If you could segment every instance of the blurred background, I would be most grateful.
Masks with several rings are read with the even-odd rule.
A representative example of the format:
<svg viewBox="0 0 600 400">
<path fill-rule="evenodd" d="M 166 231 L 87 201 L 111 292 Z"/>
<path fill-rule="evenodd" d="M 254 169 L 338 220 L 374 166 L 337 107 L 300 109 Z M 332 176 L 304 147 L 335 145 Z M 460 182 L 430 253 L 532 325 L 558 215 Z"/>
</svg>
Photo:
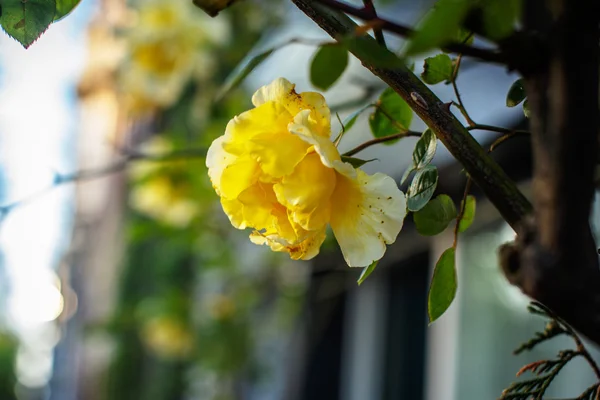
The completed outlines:
<svg viewBox="0 0 600 400">
<path fill-rule="evenodd" d="M 399 237 L 366 283 L 356 286 L 360 271 L 346 267 L 334 239 L 328 238 L 318 258 L 300 263 L 249 242 L 248 233 L 232 229 L 208 180 L 203 155 L 232 117 L 250 108 L 251 94 L 280 75 L 297 84 L 297 91 L 312 91 L 307 70 L 316 46 L 304 44 L 281 45 L 294 38 L 329 40 L 315 25 L 285 0 L 245 1 L 211 19 L 186 0 L 83 0 L 71 15 L 54 25 L 28 50 L 0 34 L 0 399 L 38 400 L 319 399 L 327 400 L 404 399 L 496 399 L 524 363 L 554 356 L 572 343 L 561 337 L 527 355 L 513 356 L 511 351 L 545 326 L 543 320 L 527 313 L 528 300 L 505 281 L 497 265 L 496 248 L 515 235 L 474 187 L 478 200 L 476 224 L 461 237 L 458 253 L 459 285 L 457 300 L 439 321 L 427 327 L 426 298 L 433 263 L 452 242 L 452 232 L 427 239 L 416 234 L 409 216 Z M 522 111 L 505 108 L 505 93 L 516 78 L 500 68 L 464 60 L 459 82 L 466 106 L 475 121 L 507 127 L 524 126 Z M 342 119 L 379 95 L 385 87 L 353 58 L 342 79 L 324 96 Z M 407 138 L 391 146 L 372 147 L 359 156 L 379 159 L 364 168 L 369 172 L 381 171 L 399 179 L 410 162 L 415 140 Z M 518 139 L 493 154 L 527 193 L 530 165 L 528 141 Z M 573 362 L 552 387 L 552 396 L 575 397 L 594 380 L 586 364 Z M 414 26 L 432 5 L 431 0 L 382 1 L 380 15 Z M 465 176 L 443 148 L 434 159 L 441 173 L 438 191 L 461 201 Z M 256 55 L 273 47 L 279 48 L 238 87 L 220 96 L 229 76 Z M 339 146 L 345 151 L 370 138 L 367 115 L 363 115 Z M 452 88 L 441 83 L 433 88 L 444 101 L 452 100 Z M 494 133 L 475 133 L 482 144 L 493 141 Z M 400 49 L 403 43 L 389 36 L 390 47 Z M 410 128 L 425 129 L 419 120 Z"/>
</svg>

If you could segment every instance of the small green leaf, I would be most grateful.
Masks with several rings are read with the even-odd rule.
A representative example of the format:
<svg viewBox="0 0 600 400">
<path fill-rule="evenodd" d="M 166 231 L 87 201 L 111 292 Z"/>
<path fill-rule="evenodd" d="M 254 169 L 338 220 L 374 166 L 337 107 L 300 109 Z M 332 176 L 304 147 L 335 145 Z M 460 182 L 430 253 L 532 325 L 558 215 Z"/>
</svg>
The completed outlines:
<svg viewBox="0 0 600 400">
<path fill-rule="evenodd" d="M 430 200 L 436 188 L 438 180 L 438 172 L 436 167 L 430 165 L 422 169 L 418 170 L 414 177 L 408 190 L 407 206 L 410 211 L 416 212 L 423 208 Z"/>
<path fill-rule="evenodd" d="M 414 164 L 411 164 L 405 171 L 401 179 L 400 184 L 403 185 L 408 178 L 411 172 L 413 172 L 415 169 Z"/>
<path fill-rule="evenodd" d="M 457 211 L 453 201 L 449 196 L 442 194 L 431 200 L 420 210 L 413 214 L 413 218 L 418 232 L 423 235 L 428 236 L 434 236 L 444 231 L 448 226 L 457 216 Z"/>
<path fill-rule="evenodd" d="M 358 168 L 367 163 L 370 162 L 377 160 L 376 158 L 367 160 L 363 160 L 358 158 L 346 156 L 341 156 L 341 160 L 350 164 L 355 168 Z"/>
<path fill-rule="evenodd" d="M 2 0 L 1 4 L 2 8 L 2 14 L 0 18 L 0 24 L 8 35 L 12 37 L 27 48 L 45 31 L 52 22 L 54 18 L 56 10 L 56 4 L 55 0 L 29 0 L 25 1 L 19 0 Z"/>
<path fill-rule="evenodd" d="M 436 264 L 429 290 L 428 301 L 428 310 L 429 322 L 432 323 L 436 320 L 448 309 L 455 297 L 457 288 L 457 277 L 455 265 L 455 249 L 452 247 L 444 251 Z"/>
<path fill-rule="evenodd" d="M 448 81 L 452 79 L 453 69 L 453 64 L 451 58 L 446 54 L 441 53 L 435 56 L 424 59 L 423 71 L 421 75 L 424 82 L 431 85 L 439 83 L 444 81 Z"/>
<path fill-rule="evenodd" d="M 461 24 L 465 17 L 470 7 L 471 0 L 439 0 L 435 5 L 434 9 L 427 15 L 417 31 L 411 39 L 405 54 L 411 55 L 424 52 L 437 47 L 440 47 L 455 40 L 460 30 Z"/>
<path fill-rule="evenodd" d="M 56 0 L 56 12 L 54 18 L 55 22 L 63 18 L 73 11 L 73 10 L 82 0 Z"/>
<path fill-rule="evenodd" d="M 273 48 L 255 55 L 248 57 L 240 63 L 228 77 L 220 88 L 216 96 L 216 101 L 220 100 L 229 92 L 239 86 L 248 75 L 257 67 L 267 59 L 277 49 Z"/>
<path fill-rule="evenodd" d="M 372 133 L 375 137 L 382 137 L 387 136 L 408 130 L 413 118 L 413 111 L 405 101 L 391 88 L 387 88 L 381 95 L 376 104 L 376 109 L 370 116 L 369 123 Z M 390 144 L 397 142 L 395 141 L 384 142 Z"/>
<path fill-rule="evenodd" d="M 368 266 L 364 268 L 358 280 L 357 281 L 358 285 L 361 285 L 370 275 L 374 270 L 378 264 L 378 260 L 376 260 Z"/>
<path fill-rule="evenodd" d="M 359 115 L 365 111 L 369 108 L 373 106 L 372 104 L 369 104 L 359 109 L 351 114 L 343 121 L 344 131 L 346 131 L 350 130 L 355 123 Z"/>
<path fill-rule="evenodd" d="M 413 165 L 415 169 L 421 169 L 427 166 L 432 160 L 435 155 L 437 146 L 437 138 L 431 129 L 426 129 L 426 130 L 416 143 L 412 158 L 413 158 Z"/>
<path fill-rule="evenodd" d="M 474 196 L 468 194 L 466 201 L 464 212 L 460 221 L 459 222 L 459 232 L 464 232 L 470 227 L 473 222 L 475 217 L 476 207 L 476 200 Z"/>
<path fill-rule="evenodd" d="M 526 91 L 524 85 L 524 79 L 519 79 L 513 83 L 510 88 L 507 94 L 506 101 L 506 105 L 509 107 L 514 107 L 521 103 L 527 96 Z"/>
<path fill-rule="evenodd" d="M 348 52 L 346 48 L 338 44 L 328 44 L 320 47 L 315 54 L 312 60 L 310 70 L 310 78 L 312 85 L 322 90 L 326 90 L 332 86 L 344 72 L 348 64 Z"/>
<path fill-rule="evenodd" d="M 526 99 L 523 104 L 523 111 L 524 115 L 526 118 L 530 118 L 530 111 L 528 105 L 528 100 Z"/>
<path fill-rule="evenodd" d="M 397 68 L 404 67 L 404 62 L 395 54 L 378 44 L 374 39 L 367 35 L 358 36 L 354 35 L 351 35 L 339 38 L 339 42 L 347 46 L 348 50 L 353 53 L 364 62 L 382 68 L 392 69 Z"/>
</svg>

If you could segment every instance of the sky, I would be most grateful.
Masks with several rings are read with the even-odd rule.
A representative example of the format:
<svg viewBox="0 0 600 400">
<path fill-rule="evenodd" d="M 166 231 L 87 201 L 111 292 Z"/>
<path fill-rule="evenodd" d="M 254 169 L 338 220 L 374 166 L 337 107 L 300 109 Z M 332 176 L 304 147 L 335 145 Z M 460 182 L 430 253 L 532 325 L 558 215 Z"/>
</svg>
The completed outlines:
<svg viewBox="0 0 600 400">
<path fill-rule="evenodd" d="M 1 190 L 0 205 L 16 202 L 23 203 L 5 216 L 0 223 L 0 246 L 8 287 L 5 310 L 0 310 L 6 322 L 23 341 L 17 360 L 19 380 L 24 386 L 41 386 L 48 380 L 52 362 L 52 349 L 57 339 L 57 331 L 51 321 L 56 318 L 62 309 L 62 299 L 55 271 L 69 245 L 73 213 L 73 185 L 63 185 L 49 191 L 56 173 L 68 173 L 76 169 L 77 114 L 76 99 L 76 85 L 85 63 L 85 28 L 95 2 L 86 0 L 69 16 L 53 25 L 27 50 L 4 33 L 0 33 L 0 178 Z M 32 196 L 36 197 L 31 201 L 21 202 Z"/>
</svg>

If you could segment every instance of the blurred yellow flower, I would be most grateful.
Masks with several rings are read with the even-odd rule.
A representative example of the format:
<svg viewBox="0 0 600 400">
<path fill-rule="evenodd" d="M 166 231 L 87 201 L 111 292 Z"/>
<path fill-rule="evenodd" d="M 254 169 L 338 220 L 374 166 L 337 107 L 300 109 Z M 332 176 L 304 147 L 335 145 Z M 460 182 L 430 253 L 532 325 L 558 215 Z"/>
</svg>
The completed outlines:
<svg viewBox="0 0 600 400">
<path fill-rule="evenodd" d="M 167 359 L 176 359 L 188 357 L 193 347 L 193 339 L 192 334 L 188 328 L 184 324 L 184 323 L 173 317 L 165 316 L 159 316 L 151 319 L 144 323 L 141 333 L 141 337 L 145 345 L 158 356 Z"/>
<path fill-rule="evenodd" d="M 252 243 L 269 245 L 273 251 L 288 252 L 293 259 L 309 259 L 317 255 L 325 237 L 326 225 L 330 224 L 347 263 L 353 267 L 367 266 L 382 257 L 387 245 L 394 242 L 402 226 L 406 211 L 406 200 L 393 179 L 381 173 L 370 175 L 342 161 L 340 154 L 331 140 L 330 111 L 322 95 L 312 92 L 296 93 L 293 84 L 281 78 L 256 91 L 252 99 L 255 108 L 241 114 L 228 123 L 225 134 L 214 141 L 209 149 L 206 162 L 210 179 L 233 226 L 239 229 L 250 227 L 255 229 L 250 236 Z"/>
<path fill-rule="evenodd" d="M 152 161 L 143 161 L 133 164 L 131 170 L 132 178 L 137 181 L 130 194 L 130 203 L 133 208 L 142 213 L 173 226 L 180 227 L 186 227 L 200 212 L 199 203 L 192 198 L 190 183 L 186 180 L 184 175 L 190 167 L 186 160 L 174 161 L 159 163 Z M 143 154 L 167 154 L 173 150 L 171 144 L 163 138 L 155 137 L 143 146 Z"/>
<path fill-rule="evenodd" d="M 202 45 L 211 40 L 212 33 L 207 31 L 214 28 L 215 24 L 188 1 L 180 0 L 147 0 L 139 11 L 137 22 L 127 33 L 128 57 L 121 69 L 121 82 L 130 109 L 134 112 L 145 112 L 157 107 L 168 107 L 179 98 L 184 87 L 196 70 L 205 67 L 199 51 Z"/>
</svg>

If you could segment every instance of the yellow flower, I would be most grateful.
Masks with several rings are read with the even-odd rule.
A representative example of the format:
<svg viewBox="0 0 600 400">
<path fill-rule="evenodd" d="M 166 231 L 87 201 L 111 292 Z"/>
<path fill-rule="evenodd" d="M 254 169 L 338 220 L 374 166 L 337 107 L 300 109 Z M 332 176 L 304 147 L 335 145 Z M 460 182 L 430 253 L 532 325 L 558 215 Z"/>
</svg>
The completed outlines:
<svg viewBox="0 0 600 400">
<path fill-rule="evenodd" d="M 296 93 L 293 84 L 281 78 L 256 91 L 252 99 L 255 108 L 241 114 L 228 123 L 225 134 L 214 141 L 209 149 L 206 162 L 210 179 L 233 226 L 239 229 L 254 228 L 250 236 L 252 243 L 269 245 L 272 250 L 288 252 L 293 259 L 309 259 L 317 255 L 325 237 L 326 225 L 330 224 L 347 263 L 353 267 L 367 266 L 382 257 L 387 245 L 394 242 L 402 226 L 406 211 L 406 199 L 392 178 L 380 173 L 370 175 L 342 161 L 340 154 L 331 140 L 330 111 L 322 95 L 312 92 Z"/>
</svg>

